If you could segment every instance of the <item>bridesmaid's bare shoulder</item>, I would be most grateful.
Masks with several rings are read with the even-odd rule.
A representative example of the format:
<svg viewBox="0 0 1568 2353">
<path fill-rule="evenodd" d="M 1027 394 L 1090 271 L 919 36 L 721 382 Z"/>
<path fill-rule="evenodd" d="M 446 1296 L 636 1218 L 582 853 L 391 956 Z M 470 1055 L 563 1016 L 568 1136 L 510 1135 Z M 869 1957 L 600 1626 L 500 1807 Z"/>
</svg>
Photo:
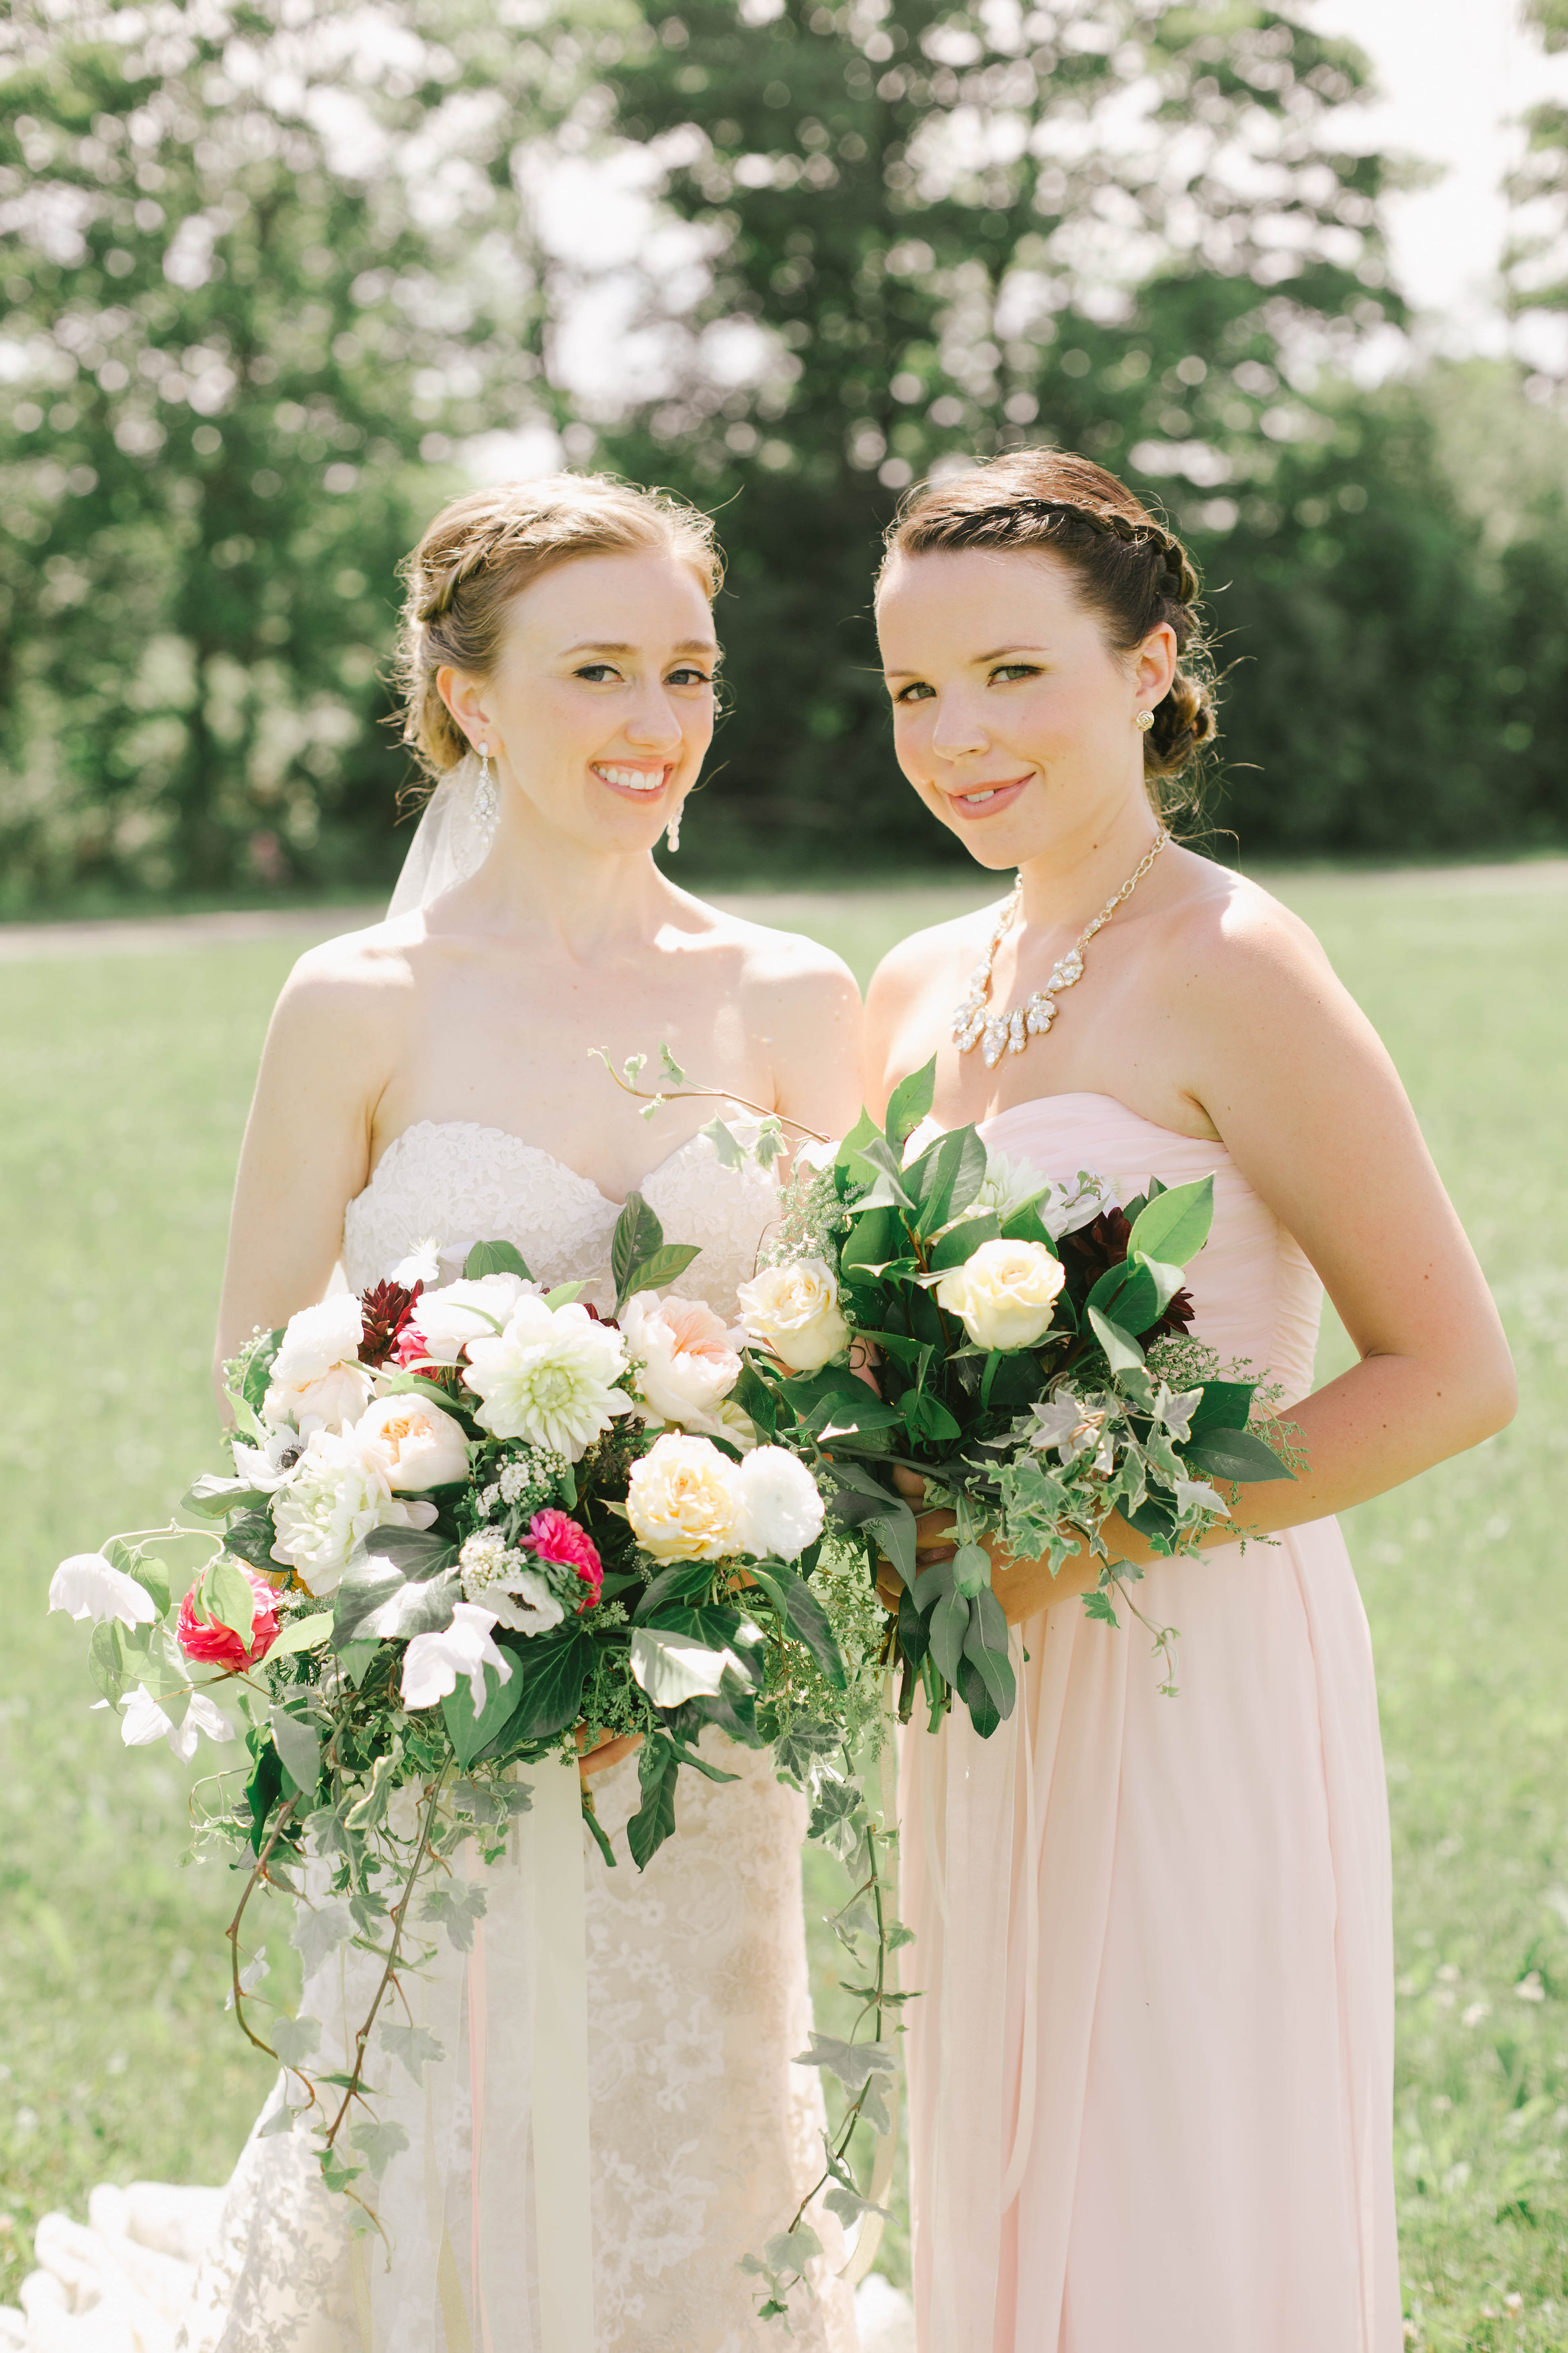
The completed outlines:
<svg viewBox="0 0 1568 2353">
<path fill-rule="evenodd" d="M 1156 919 L 1163 925 L 1165 954 L 1184 967 L 1187 975 L 1222 991 L 1257 987 L 1317 987 L 1333 974 L 1327 956 L 1308 923 L 1259 883 L 1198 853 L 1177 848 L 1164 876 L 1165 887 Z"/>
</svg>

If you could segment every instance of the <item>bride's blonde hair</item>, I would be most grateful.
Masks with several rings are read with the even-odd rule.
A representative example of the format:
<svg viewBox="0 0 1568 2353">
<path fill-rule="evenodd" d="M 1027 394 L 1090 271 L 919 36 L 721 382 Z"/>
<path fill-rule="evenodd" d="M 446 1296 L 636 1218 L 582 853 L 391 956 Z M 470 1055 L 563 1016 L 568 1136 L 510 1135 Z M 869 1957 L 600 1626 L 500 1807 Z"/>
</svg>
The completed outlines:
<svg viewBox="0 0 1568 2353">
<path fill-rule="evenodd" d="M 474 491 L 442 510 L 400 568 L 405 586 L 395 671 L 403 703 L 403 734 L 429 776 L 437 779 L 467 755 L 469 746 L 438 692 L 436 674 L 447 664 L 477 677 L 489 676 L 499 657 L 506 607 L 511 598 L 554 565 L 576 557 L 604 554 L 668 554 L 691 567 L 710 603 L 723 580 L 723 559 L 710 519 L 667 491 L 644 490 L 601 475 L 563 474 Z"/>
</svg>

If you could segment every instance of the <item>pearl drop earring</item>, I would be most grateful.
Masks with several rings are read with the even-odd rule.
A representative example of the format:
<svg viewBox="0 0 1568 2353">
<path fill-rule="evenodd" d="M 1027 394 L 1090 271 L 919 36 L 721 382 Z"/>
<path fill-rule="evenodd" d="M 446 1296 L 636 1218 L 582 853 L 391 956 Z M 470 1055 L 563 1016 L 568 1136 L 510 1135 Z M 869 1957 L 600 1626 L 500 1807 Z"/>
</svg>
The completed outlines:
<svg viewBox="0 0 1568 2353">
<path fill-rule="evenodd" d="M 679 847 L 681 810 L 679 807 L 671 818 L 666 829 L 666 840 L 668 851 L 672 854 L 678 851 Z"/>
</svg>

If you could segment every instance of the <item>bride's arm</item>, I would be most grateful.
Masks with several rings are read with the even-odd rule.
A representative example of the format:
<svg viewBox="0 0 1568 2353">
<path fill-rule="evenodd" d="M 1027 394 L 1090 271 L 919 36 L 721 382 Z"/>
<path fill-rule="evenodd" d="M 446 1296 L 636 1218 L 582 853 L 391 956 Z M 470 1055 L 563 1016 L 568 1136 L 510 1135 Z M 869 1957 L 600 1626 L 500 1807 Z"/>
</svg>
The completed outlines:
<svg viewBox="0 0 1568 2353">
<path fill-rule="evenodd" d="M 345 1205 L 368 1181 L 373 1118 L 389 1070 L 396 997 L 383 968 L 353 938 L 327 943 L 302 956 L 281 993 L 268 1034 L 238 1166 L 217 1335 L 216 1366 L 237 1351 L 258 1326 L 269 1330 L 322 1295 L 339 1252 Z"/>
<path fill-rule="evenodd" d="M 841 1138 L 852 1126 L 859 1110 L 860 995 L 852 975 L 839 958 L 813 942 L 785 934 L 773 934 L 767 955 L 752 958 L 747 971 L 745 1014 L 752 1034 L 765 1045 L 772 1074 L 774 1110 L 806 1129 L 826 1137 Z"/>
</svg>

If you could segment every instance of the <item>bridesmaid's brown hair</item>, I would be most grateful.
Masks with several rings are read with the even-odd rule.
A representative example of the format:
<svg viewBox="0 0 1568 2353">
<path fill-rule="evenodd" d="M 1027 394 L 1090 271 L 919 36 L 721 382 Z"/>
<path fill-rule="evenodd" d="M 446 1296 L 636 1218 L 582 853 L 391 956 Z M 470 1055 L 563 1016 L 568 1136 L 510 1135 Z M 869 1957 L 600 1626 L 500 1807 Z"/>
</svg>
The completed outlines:
<svg viewBox="0 0 1568 2353">
<path fill-rule="evenodd" d="M 1070 568 L 1083 602 L 1105 620 L 1114 649 L 1129 653 L 1163 622 L 1173 628 L 1182 662 L 1144 739 L 1145 779 L 1156 811 L 1167 819 L 1194 801 L 1197 754 L 1216 733 L 1213 678 L 1197 609 L 1199 585 L 1193 563 L 1179 540 L 1116 477 L 1084 457 L 1047 448 L 1006 452 L 955 477 L 919 484 L 907 494 L 887 535 L 885 565 L 896 556 L 968 548 L 1047 553 Z"/>
</svg>

